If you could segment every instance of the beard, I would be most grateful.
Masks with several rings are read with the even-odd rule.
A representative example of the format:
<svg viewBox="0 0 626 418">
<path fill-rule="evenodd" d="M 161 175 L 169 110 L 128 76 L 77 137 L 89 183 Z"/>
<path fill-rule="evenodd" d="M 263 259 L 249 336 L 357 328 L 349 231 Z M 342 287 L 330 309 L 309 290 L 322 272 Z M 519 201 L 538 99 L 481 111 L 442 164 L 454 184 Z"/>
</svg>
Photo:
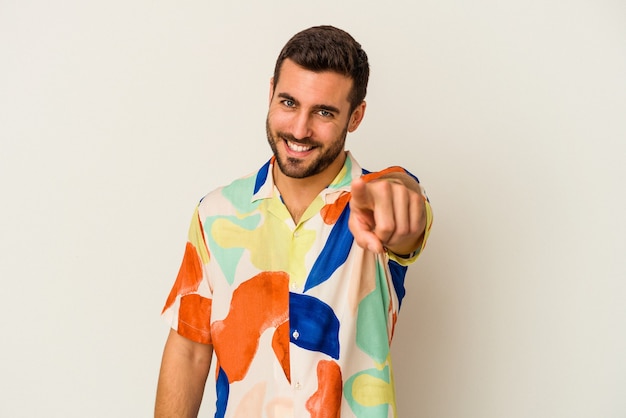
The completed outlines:
<svg viewBox="0 0 626 418">
<path fill-rule="evenodd" d="M 298 139 L 289 133 L 278 131 L 273 134 L 268 117 L 266 120 L 266 129 L 267 139 L 279 168 L 283 174 L 289 177 L 300 179 L 313 176 L 322 172 L 332 164 L 340 155 L 344 150 L 348 129 L 347 123 L 338 137 L 330 144 L 326 146 L 309 138 L 304 138 Z M 284 141 L 289 141 L 303 146 L 312 147 L 322 152 L 313 161 L 308 164 L 302 159 L 286 156 L 282 158 L 278 150 L 278 144 Z"/>
</svg>

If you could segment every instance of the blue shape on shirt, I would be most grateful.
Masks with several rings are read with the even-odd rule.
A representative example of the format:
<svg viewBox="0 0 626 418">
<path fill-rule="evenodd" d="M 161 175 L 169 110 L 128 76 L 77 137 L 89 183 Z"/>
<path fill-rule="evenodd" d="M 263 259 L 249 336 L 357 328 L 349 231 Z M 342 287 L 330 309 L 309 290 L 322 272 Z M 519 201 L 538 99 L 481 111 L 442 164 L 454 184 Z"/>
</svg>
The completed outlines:
<svg viewBox="0 0 626 418">
<path fill-rule="evenodd" d="M 349 255 L 354 238 L 348 227 L 348 221 L 350 213 L 349 205 L 346 206 L 333 228 L 328 238 L 324 247 L 318 256 L 307 278 L 304 288 L 304 292 L 328 280 L 335 270 L 345 262 Z"/>
<path fill-rule="evenodd" d="M 399 308 L 401 307 L 402 301 L 406 293 L 404 285 L 407 268 L 406 266 L 403 266 L 393 260 L 389 260 L 388 264 L 394 288 L 398 298 L 399 304 Z"/>
<path fill-rule="evenodd" d="M 339 359 L 339 321 L 331 307 L 318 299 L 314 297 L 290 292 L 289 301 L 290 341 L 297 346 L 307 350 L 325 353 L 335 359 Z"/>
<path fill-rule="evenodd" d="M 217 397 L 216 404 L 216 412 L 214 416 L 216 418 L 224 418 L 225 416 L 229 395 L 229 385 L 228 378 L 226 374 L 222 368 L 220 368 L 218 376 L 216 383 L 216 393 Z"/>
<path fill-rule="evenodd" d="M 267 162 L 266 162 L 258 172 L 256 178 L 256 180 L 253 194 L 256 194 L 260 189 L 262 185 L 266 182 L 271 160 Z"/>
</svg>

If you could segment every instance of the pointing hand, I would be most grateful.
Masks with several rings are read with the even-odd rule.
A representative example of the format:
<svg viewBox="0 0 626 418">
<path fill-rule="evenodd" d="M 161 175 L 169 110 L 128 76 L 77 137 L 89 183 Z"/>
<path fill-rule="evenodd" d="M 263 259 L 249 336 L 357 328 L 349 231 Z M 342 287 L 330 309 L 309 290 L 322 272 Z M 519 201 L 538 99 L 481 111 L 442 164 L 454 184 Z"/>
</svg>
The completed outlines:
<svg viewBox="0 0 626 418">
<path fill-rule="evenodd" d="M 381 253 L 387 249 L 397 254 L 410 254 L 420 246 L 423 238 L 426 220 L 424 196 L 421 192 L 419 184 L 407 175 L 395 173 L 394 177 L 384 177 L 367 182 L 359 178 L 352 181 L 352 194 L 350 204 L 351 212 L 349 220 L 349 227 L 358 245 L 372 252 Z"/>
</svg>

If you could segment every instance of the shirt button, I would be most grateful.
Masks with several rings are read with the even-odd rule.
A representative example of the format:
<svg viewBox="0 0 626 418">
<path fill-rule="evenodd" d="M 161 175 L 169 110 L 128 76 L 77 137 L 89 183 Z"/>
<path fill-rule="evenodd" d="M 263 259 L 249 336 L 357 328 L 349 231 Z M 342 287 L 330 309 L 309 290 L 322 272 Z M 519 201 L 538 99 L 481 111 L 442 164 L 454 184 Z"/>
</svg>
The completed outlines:
<svg viewBox="0 0 626 418">
<path fill-rule="evenodd" d="M 299 381 L 294 384 L 294 388 L 297 390 L 300 390 L 302 387 L 301 383 Z"/>
<path fill-rule="evenodd" d="M 295 330 L 292 335 L 295 340 L 297 340 L 300 334 L 299 333 L 297 330 Z"/>
<path fill-rule="evenodd" d="M 291 290 L 296 290 L 298 289 L 298 285 L 295 283 L 291 283 L 290 286 Z"/>
<path fill-rule="evenodd" d="M 300 234 L 299 232 L 294 232 L 294 234 L 293 234 L 295 238 L 298 238 Z"/>
</svg>

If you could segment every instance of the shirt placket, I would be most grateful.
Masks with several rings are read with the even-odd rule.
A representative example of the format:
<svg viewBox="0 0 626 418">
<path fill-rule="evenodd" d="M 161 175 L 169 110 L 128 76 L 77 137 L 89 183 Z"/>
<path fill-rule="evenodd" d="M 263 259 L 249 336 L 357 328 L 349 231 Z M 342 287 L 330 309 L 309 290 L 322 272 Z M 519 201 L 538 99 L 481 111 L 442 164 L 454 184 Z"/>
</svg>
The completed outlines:
<svg viewBox="0 0 626 418">
<path fill-rule="evenodd" d="M 307 381 L 311 379 L 308 375 L 307 366 L 310 353 L 308 354 L 301 348 L 296 345 L 297 340 L 302 337 L 303 330 L 299 330 L 293 326 L 293 322 L 290 316 L 290 364 L 291 386 L 291 396 L 293 401 L 294 409 L 293 413 L 294 418 L 308 416 L 305 406 L 308 396 Z M 299 240 L 304 239 L 303 234 L 305 222 L 302 222 L 294 228 L 291 239 L 291 248 L 292 250 L 300 245 Z M 305 282 L 290 277 L 289 292 L 295 294 L 302 294 Z M 289 313 L 292 311 L 290 306 Z"/>
</svg>

